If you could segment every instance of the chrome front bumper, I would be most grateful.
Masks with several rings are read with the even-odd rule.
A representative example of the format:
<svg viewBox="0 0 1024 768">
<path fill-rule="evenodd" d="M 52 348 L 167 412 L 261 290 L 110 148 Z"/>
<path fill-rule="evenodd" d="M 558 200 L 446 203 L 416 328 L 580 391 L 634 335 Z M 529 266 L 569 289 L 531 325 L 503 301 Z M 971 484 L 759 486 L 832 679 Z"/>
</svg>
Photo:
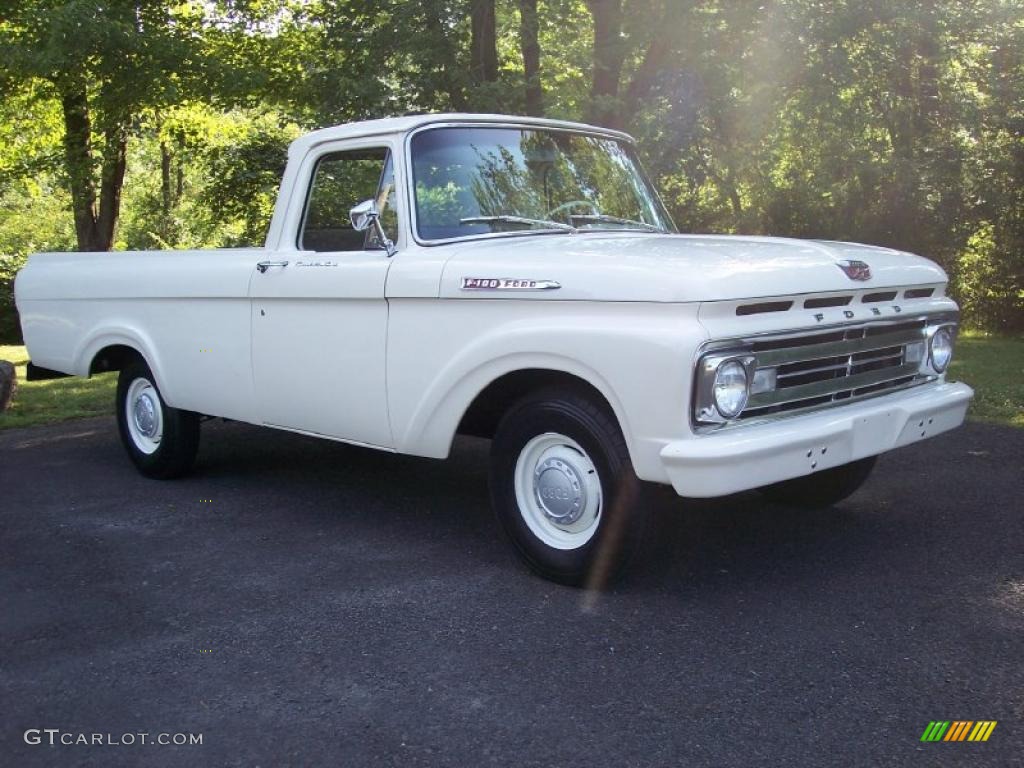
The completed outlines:
<svg viewBox="0 0 1024 768">
<path fill-rule="evenodd" d="M 919 441 L 959 426 L 964 420 L 974 390 L 962 382 L 925 385 L 897 393 L 764 424 L 725 429 L 668 444 L 661 452 L 661 459 L 677 494 L 688 497 L 713 497 L 726 495 L 821 471 Z"/>
</svg>

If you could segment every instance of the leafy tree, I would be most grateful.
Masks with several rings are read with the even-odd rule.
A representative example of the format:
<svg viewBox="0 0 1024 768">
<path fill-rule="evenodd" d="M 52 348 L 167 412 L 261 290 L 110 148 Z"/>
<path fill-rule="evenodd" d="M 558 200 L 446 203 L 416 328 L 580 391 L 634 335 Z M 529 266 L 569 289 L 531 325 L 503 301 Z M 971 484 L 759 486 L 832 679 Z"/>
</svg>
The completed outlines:
<svg viewBox="0 0 1024 768">
<path fill-rule="evenodd" d="M 897 4 L 875 0 L 783 0 L 763 5 L 712 0 L 359 0 L 253 0 L 165 6 L 147 1 L 9 0 L 0 16 L 0 157 L 0 253 L 20 258 L 28 248 L 66 247 L 69 230 L 80 248 L 218 245 L 261 241 L 288 140 L 303 128 L 417 111 L 492 111 L 549 115 L 626 129 L 638 137 L 644 158 L 681 230 L 775 234 L 866 241 L 924 253 L 944 264 L 970 323 L 1016 331 L 1024 328 L 1024 10 L 1019 0 L 914 0 Z M 29 210 L 42 212 L 27 232 Z"/>
<path fill-rule="evenodd" d="M 200 73 L 190 70 L 190 65 L 200 69 L 202 60 L 194 38 L 202 19 L 190 6 L 171 7 L 156 3 L 116 0 L 105 3 L 22 0 L 9 4 L 0 31 L 0 56 L 7 64 L 3 80 L 3 93 L 28 85 L 44 83 L 60 104 L 64 130 L 63 141 L 64 167 L 70 190 L 79 250 L 108 250 L 113 243 L 125 172 L 128 139 L 141 110 L 179 99 L 181 91 Z"/>
<path fill-rule="evenodd" d="M 238 221 L 242 227 L 228 245 L 261 245 L 268 229 L 279 185 L 287 160 L 287 145 L 298 133 L 296 126 L 282 127 L 266 120 L 245 125 L 232 141 L 212 147 L 205 154 L 211 180 L 204 194 L 209 201 L 210 211 L 215 220 Z"/>
</svg>

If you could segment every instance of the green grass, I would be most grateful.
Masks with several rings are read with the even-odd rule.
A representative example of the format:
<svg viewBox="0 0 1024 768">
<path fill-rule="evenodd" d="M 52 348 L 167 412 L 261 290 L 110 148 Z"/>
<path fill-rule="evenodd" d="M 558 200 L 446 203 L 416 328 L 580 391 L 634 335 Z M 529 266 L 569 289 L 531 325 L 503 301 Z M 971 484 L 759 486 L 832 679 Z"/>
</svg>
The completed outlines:
<svg viewBox="0 0 1024 768">
<path fill-rule="evenodd" d="M 959 338 L 950 373 L 950 379 L 965 381 L 975 389 L 975 397 L 969 412 L 969 419 L 1024 428 L 1024 338 L 994 337 L 964 332 Z M 0 346 L 0 358 L 16 363 L 19 385 L 11 409 L 0 414 L 0 429 L 31 426 L 85 417 L 112 414 L 116 374 L 103 374 L 90 379 L 72 378 L 35 382 L 25 382 L 25 364 L 28 359 L 25 348 L 20 346 Z"/>
<path fill-rule="evenodd" d="M 15 363 L 18 381 L 18 388 L 9 410 L 0 413 L 0 430 L 12 428 L 33 426 L 86 417 L 113 414 L 116 383 L 116 374 L 103 374 L 87 379 L 78 377 L 32 382 L 27 382 L 25 376 L 28 356 L 24 346 L 0 346 L 0 359 Z"/>
<path fill-rule="evenodd" d="M 969 418 L 976 420 L 1024 428 L 1024 337 L 998 337 L 966 332 L 959 336 L 949 374 L 950 379 L 964 381 L 975 389 L 975 397 L 970 407 Z"/>
</svg>

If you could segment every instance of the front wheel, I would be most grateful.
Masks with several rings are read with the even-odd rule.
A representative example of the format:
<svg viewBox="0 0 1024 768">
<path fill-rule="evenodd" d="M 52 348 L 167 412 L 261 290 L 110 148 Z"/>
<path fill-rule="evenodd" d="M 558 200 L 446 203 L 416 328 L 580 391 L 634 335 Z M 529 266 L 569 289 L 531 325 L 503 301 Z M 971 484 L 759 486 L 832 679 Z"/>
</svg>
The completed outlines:
<svg viewBox="0 0 1024 768">
<path fill-rule="evenodd" d="M 560 583 L 599 588 L 617 576 L 637 549 L 643 535 L 645 512 L 639 501 L 639 487 L 621 431 L 609 409 L 583 394 L 552 390 L 524 398 L 504 415 L 492 442 L 490 477 L 492 503 L 503 528 L 523 561 L 538 574 Z"/>
<path fill-rule="evenodd" d="M 877 457 L 872 456 L 827 470 L 764 487 L 758 490 L 770 501 L 807 509 L 822 509 L 836 504 L 850 496 L 862 486 L 869 476 L 875 465 Z"/>
<path fill-rule="evenodd" d="M 118 428 L 122 443 L 139 472 L 148 477 L 160 479 L 170 479 L 184 475 L 191 469 L 197 453 L 199 440 L 199 414 L 174 408 L 165 403 L 148 366 L 140 359 L 127 364 L 119 374 L 116 399 Z"/>
</svg>

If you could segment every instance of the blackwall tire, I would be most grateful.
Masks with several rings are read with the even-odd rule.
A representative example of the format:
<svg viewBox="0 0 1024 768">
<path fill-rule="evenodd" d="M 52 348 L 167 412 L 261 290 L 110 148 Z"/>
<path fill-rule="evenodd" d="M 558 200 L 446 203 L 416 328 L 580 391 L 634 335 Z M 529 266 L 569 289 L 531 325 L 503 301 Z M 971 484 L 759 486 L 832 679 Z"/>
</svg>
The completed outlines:
<svg viewBox="0 0 1024 768">
<path fill-rule="evenodd" d="M 165 403 L 150 369 L 141 359 L 129 363 L 120 371 L 116 397 L 116 411 L 119 434 L 124 448 L 140 473 L 150 478 L 171 479 L 187 474 L 192 467 L 198 450 L 200 428 L 199 414 L 170 407 Z"/>
<path fill-rule="evenodd" d="M 607 406 L 582 393 L 549 389 L 522 399 L 503 416 L 492 442 L 490 466 L 490 488 L 493 507 L 517 554 L 529 568 L 543 577 L 562 584 L 600 588 L 617 578 L 641 544 L 648 514 L 642 501 L 641 485 L 635 475 L 620 428 Z"/>
</svg>

